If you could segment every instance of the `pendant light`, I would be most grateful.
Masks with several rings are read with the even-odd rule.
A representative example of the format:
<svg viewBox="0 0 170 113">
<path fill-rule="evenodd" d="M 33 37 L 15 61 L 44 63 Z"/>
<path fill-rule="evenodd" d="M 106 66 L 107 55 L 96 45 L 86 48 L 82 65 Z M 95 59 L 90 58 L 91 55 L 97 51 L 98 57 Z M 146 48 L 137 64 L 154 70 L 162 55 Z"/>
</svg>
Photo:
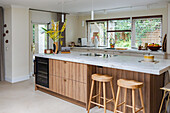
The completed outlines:
<svg viewBox="0 0 170 113">
<path fill-rule="evenodd" d="M 91 16 L 91 20 L 94 20 L 94 15 L 93 4 L 93 0 L 92 1 L 92 5 Z"/>
<path fill-rule="evenodd" d="M 62 1 L 62 11 L 61 20 L 63 24 L 65 21 L 63 12 L 63 8 L 64 6 L 63 7 L 64 3 L 63 0 Z"/>
</svg>

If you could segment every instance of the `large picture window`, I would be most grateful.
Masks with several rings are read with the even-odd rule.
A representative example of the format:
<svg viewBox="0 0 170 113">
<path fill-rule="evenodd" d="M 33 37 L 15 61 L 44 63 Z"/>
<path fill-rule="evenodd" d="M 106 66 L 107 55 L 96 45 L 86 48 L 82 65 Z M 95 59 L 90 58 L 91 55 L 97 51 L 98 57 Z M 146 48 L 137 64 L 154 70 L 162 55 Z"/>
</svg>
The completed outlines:
<svg viewBox="0 0 170 113">
<path fill-rule="evenodd" d="M 157 43 L 161 45 L 162 29 L 162 17 L 160 14 L 159 16 L 155 16 L 139 17 L 132 17 L 132 19 L 128 18 L 117 18 L 109 19 L 95 20 L 91 20 L 87 21 L 88 25 L 88 40 L 91 40 L 93 44 L 94 42 L 94 37 L 96 37 L 97 36 L 99 40 L 99 46 L 105 46 L 109 47 L 109 45 L 111 41 L 115 43 L 115 47 L 128 47 L 126 48 L 136 47 L 136 48 L 140 45 L 144 46 L 146 42 L 147 43 Z"/>
<path fill-rule="evenodd" d="M 134 41 L 136 42 L 135 46 L 138 47 L 140 45 L 144 46 L 146 42 L 147 43 L 156 43 L 161 45 L 161 33 L 162 19 L 160 18 L 144 18 L 140 19 L 141 18 L 137 19 L 134 19 L 133 22 L 135 29 L 134 28 L 135 35 L 136 36 L 134 36 L 136 40 Z"/>
</svg>

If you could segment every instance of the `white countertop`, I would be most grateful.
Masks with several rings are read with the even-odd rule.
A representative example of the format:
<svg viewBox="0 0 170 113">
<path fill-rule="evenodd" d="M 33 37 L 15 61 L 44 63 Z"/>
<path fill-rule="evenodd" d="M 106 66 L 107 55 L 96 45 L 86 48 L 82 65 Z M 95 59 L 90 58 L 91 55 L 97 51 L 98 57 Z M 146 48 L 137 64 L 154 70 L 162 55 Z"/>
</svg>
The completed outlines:
<svg viewBox="0 0 170 113">
<path fill-rule="evenodd" d="M 93 47 L 70 47 L 73 49 L 78 49 L 83 50 L 81 49 L 90 50 L 99 50 L 108 51 L 113 52 L 111 51 L 116 52 L 123 52 L 127 53 L 125 52 L 130 53 L 135 53 L 148 54 L 149 53 L 155 55 L 165 55 L 166 53 L 161 51 L 161 50 L 156 51 L 146 50 L 131 49 L 123 50 L 108 49 L 105 49 L 108 47 L 97 47 L 99 48 Z"/>
<path fill-rule="evenodd" d="M 139 72 L 152 74 L 157 75 L 159 75 L 165 72 L 170 69 L 170 60 L 164 59 L 154 59 L 160 62 L 155 64 L 154 63 L 142 62 L 138 62 L 144 59 L 142 57 L 124 56 L 119 56 L 119 55 L 114 57 L 108 58 L 99 57 L 89 56 L 80 56 L 81 52 L 71 52 L 71 54 L 60 54 L 62 53 L 56 54 L 49 54 L 51 55 L 43 54 L 35 54 L 34 56 L 42 57 L 51 59 L 55 59 L 60 60 L 74 62 L 78 63 L 82 63 L 92 65 L 107 67 L 111 68 L 120 69 L 126 70 Z"/>
</svg>

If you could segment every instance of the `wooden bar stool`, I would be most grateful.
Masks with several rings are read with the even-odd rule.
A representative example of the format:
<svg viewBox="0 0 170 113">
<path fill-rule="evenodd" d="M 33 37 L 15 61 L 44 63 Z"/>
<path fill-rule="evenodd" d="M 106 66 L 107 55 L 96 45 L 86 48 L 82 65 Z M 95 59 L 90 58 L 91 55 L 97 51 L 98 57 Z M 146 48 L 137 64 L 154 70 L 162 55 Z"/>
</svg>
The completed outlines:
<svg viewBox="0 0 170 113">
<path fill-rule="evenodd" d="M 126 107 L 132 108 L 133 109 L 133 113 L 136 113 L 142 110 L 143 110 L 143 113 L 145 113 L 145 109 L 143 99 L 142 91 L 143 83 L 141 82 L 139 82 L 132 80 L 119 79 L 117 82 L 118 86 L 118 90 L 116 100 L 114 111 L 114 113 L 121 112 L 121 113 L 125 113 L 126 111 Z M 135 90 L 138 89 L 139 89 L 140 96 L 141 102 L 142 107 L 141 108 L 136 108 L 135 105 Z M 133 105 L 131 106 L 126 104 L 127 90 L 128 89 L 132 89 L 132 103 Z M 120 93 L 120 89 L 121 87 L 125 88 L 124 102 L 123 102 L 118 105 L 119 97 Z M 117 110 L 117 106 L 118 107 L 122 105 L 124 105 L 123 112 Z M 135 110 L 137 109 L 137 111 Z"/>
<path fill-rule="evenodd" d="M 167 91 L 169 94 L 168 99 L 166 104 L 165 113 L 166 113 L 169 101 L 170 95 L 170 83 L 169 83 L 164 87 L 159 89 L 164 90 L 164 93 L 161 104 L 159 111 L 159 113 L 161 113 L 163 103 L 166 96 Z"/>
<path fill-rule="evenodd" d="M 100 107 L 104 107 L 104 113 L 106 113 L 106 104 L 110 102 L 113 102 L 115 105 L 115 98 L 114 91 L 112 83 L 112 79 L 113 79 L 112 77 L 108 75 L 94 74 L 92 76 L 92 82 L 90 95 L 88 107 L 88 113 L 89 113 L 90 109 L 90 105 L 93 104 L 98 105 L 99 109 Z M 106 82 L 110 82 L 112 94 L 113 98 L 111 99 L 107 99 L 106 96 Z M 93 95 L 94 83 L 95 81 L 99 82 L 99 94 L 98 94 L 94 96 Z M 100 92 L 101 94 L 101 83 L 103 83 L 103 93 L 104 97 L 101 97 Z M 98 97 L 99 101 L 99 103 L 97 103 L 92 101 L 93 98 L 95 98 Z M 100 104 L 100 99 L 103 99 L 104 100 L 104 104 L 102 104 L 104 105 Z"/>
</svg>

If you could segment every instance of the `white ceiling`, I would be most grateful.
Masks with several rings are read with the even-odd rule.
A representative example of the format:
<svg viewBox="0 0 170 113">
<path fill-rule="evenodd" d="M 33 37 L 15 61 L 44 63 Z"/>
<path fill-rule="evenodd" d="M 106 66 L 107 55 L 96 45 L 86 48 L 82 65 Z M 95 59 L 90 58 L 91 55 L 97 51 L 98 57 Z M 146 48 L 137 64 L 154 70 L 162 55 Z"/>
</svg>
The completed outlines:
<svg viewBox="0 0 170 113">
<path fill-rule="evenodd" d="M 156 4 L 154 5 L 158 4 L 156 5 L 160 7 L 162 6 L 159 4 L 164 4 L 164 6 L 162 5 L 163 8 L 167 2 L 170 2 L 170 0 L 93 0 L 93 4 L 94 10 L 114 9 L 121 8 L 119 9 L 129 7 L 135 7 L 133 6 L 141 7 L 142 5 L 149 6 Z M 44 10 L 48 10 L 61 12 L 62 10 L 62 0 L 0 0 L 0 4 L 5 5 L 13 5 L 22 6 L 30 8 L 40 9 Z M 63 0 L 64 5 L 63 6 L 63 10 L 64 12 L 73 13 L 84 12 L 88 12 L 92 10 L 92 0 Z"/>
</svg>

